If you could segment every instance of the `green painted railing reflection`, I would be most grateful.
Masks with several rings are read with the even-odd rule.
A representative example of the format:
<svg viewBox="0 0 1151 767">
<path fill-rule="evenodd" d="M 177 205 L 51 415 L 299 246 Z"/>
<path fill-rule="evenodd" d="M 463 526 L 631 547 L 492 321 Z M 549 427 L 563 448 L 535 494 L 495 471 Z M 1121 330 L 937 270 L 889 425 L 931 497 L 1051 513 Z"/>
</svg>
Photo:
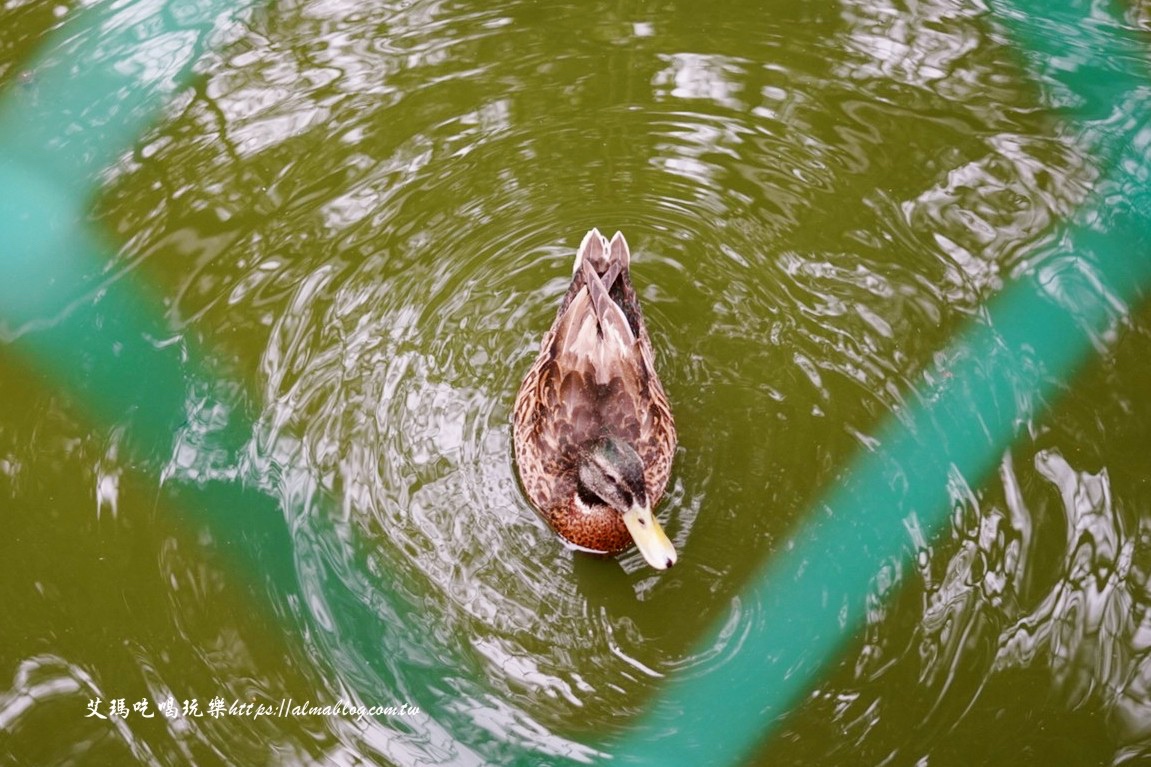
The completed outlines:
<svg viewBox="0 0 1151 767">
<path fill-rule="evenodd" d="M 947 522 L 950 509 L 948 479 L 952 471 L 974 484 L 989 476 L 1019 431 L 1019 403 L 1032 403 L 1035 410 L 1054 399 L 1151 282 L 1151 161 L 1135 139 L 1151 119 L 1151 105 L 1139 95 L 1148 82 L 1141 65 L 1147 50 L 1091 5 L 1053 10 L 1046 3 L 996 3 L 997 19 L 1046 77 L 1080 101 L 1081 135 L 1114 186 L 1125 191 L 1122 201 L 1109 200 L 1108 223 L 1097 228 L 1098 210 L 1086 208 L 1052 251 L 1034 254 L 1035 267 L 988 304 L 983 321 L 962 334 L 943 352 L 951 375 L 942 384 L 911 393 L 908 409 L 878 431 L 876 451 L 860 455 L 779 554 L 766 563 L 740 598 L 761 608 L 738 652 L 719 667 L 668 682 L 650 711 L 613 751 L 621 763 L 663 765 L 738 765 L 815 682 L 861 625 L 870 582 L 884 560 L 902 555 L 912 524 L 929 539 Z M 702 647 L 710 647 L 715 635 L 703 638 Z"/>
<path fill-rule="evenodd" d="M 85 11 L 51 37 L 36 59 L 25 66 L 31 77 L 0 96 L 0 231 L 0 339 L 83 408 L 95 424 L 128 424 L 129 461 L 148 465 L 150 457 L 171 454 L 173 440 L 196 405 L 187 399 L 213 390 L 211 357 L 187 342 L 167 343 L 162 306 L 136 278 L 108 272 L 115 251 L 102 233 L 88 225 L 88 210 L 101 176 L 158 116 L 168 98 L 187 83 L 195 63 L 213 38 L 224 36 L 232 16 L 242 11 L 229 2 L 145 2 L 100 6 Z M 357 691 L 363 700 L 377 700 L 382 689 L 404 695 L 404 701 L 436 716 L 401 720 L 392 726 L 416 730 L 412 737 L 472 763 L 486 761 L 471 749 L 490 740 L 461 714 L 440 704 L 461 694 L 435 664 L 452 664 L 455 676 L 469 676 L 469 663 L 427 636 L 425 658 L 396 658 L 385 655 L 380 615 L 361 602 L 338 576 L 322 573 L 326 602 L 340 607 L 332 629 L 340 634 L 344 668 L 355 668 L 367 688 Z M 278 500 L 240 477 L 236 482 L 208 481 L 169 488 L 169 499 L 189 525 L 211 529 L 213 539 L 269 602 L 255 605 L 288 622 L 295 613 L 289 604 L 308 604 L 296 571 L 301 543 L 292 538 Z M 415 592 L 402 571 L 390 574 L 393 592 L 379 594 L 400 627 L 408 604 L 399 594 Z M 249 415 L 235 412 L 228 430 L 241 446 L 256 431 Z M 306 626 L 284 625 L 289 640 L 304 637 Z M 472 669 L 471 679 L 484 679 L 478 669 Z"/>
<path fill-rule="evenodd" d="M 879 447 L 855 461 L 781 553 L 766 564 L 741 597 L 761 608 L 738 652 L 718 666 L 669 681 L 649 711 L 622 741 L 606 746 L 620 763 L 738 764 L 816 680 L 859 625 L 871 578 L 880 562 L 902 552 L 910 519 L 930 536 L 949 512 L 948 475 L 955 470 L 972 482 L 989 474 L 1017 433 L 1018 401 L 1042 403 L 1055 396 L 1094 351 L 1098 341 L 1151 282 L 1151 194 L 1145 184 L 1151 165 L 1135 137 L 1151 117 L 1151 107 L 1137 98 L 1146 73 L 1122 68 L 1146 53 L 1093 7 L 1053 12 L 1038 3 L 998 3 L 996 19 L 1044 71 L 1045 62 L 1068 62 L 1066 69 L 1045 69 L 1045 79 L 1079 98 L 1082 135 L 1124 199 L 1111 201 L 1105 226 L 1088 207 L 1052 252 L 1035 254 L 1038 265 L 987 306 L 985 319 L 943 351 L 952 376 L 941 385 L 911 393 L 908 408 L 878 432 Z M 235 11 L 223 2 L 140 4 L 86 11 L 31 63 L 32 87 L 10 87 L 0 100 L 0 225 L 6 233 L 0 264 L 0 330 L 11 345 L 86 405 L 96 423 L 118 422 L 130 413 L 134 438 L 145 454 L 168 443 L 185 416 L 189 376 L 211 378 L 210 366 L 201 350 L 165 347 L 161 309 L 139 282 L 105 273 L 109 250 L 83 221 L 99 177 L 156 117 L 166 98 L 184 84 L 201 52 Z M 186 508 L 235 551 L 238 562 L 278 600 L 298 593 L 293 544 L 274 500 L 239 483 L 207 483 Z M 348 647 L 378 679 L 410 693 L 414 703 L 432 711 L 441 682 L 435 668 L 378 657 L 379 618 L 353 598 L 333 597 Z M 484 753 L 484 735 L 462 716 L 440 708 L 434 716 L 459 751 Z M 1051 35 L 1045 27 L 1052 20 L 1081 35 Z M 521 754 L 523 764 L 538 763 L 539 754 Z M 234 429 L 250 435 L 250 423 Z"/>
</svg>

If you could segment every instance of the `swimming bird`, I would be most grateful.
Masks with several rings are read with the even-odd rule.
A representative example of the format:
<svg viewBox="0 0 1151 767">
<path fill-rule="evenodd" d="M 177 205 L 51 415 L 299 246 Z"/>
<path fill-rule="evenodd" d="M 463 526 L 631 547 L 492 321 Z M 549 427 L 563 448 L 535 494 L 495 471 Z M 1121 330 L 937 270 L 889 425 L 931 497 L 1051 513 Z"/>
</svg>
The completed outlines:
<svg viewBox="0 0 1151 767">
<path fill-rule="evenodd" d="M 584 238 L 576 254 L 572 279 L 551 328 L 544 334 L 539 353 L 523 381 L 514 405 L 514 451 L 521 482 L 532 504 L 556 533 L 578 549 L 612 555 L 636 545 L 650 566 L 662 570 L 676 563 L 677 553 L 653 513 L 666 488 L 678 438 L 668 400 L 655 371 L 652 347 L 629 272 L 630 252 L 622 233 L 617 232 L 610 242 L 594 228 Z"/>
</svg>

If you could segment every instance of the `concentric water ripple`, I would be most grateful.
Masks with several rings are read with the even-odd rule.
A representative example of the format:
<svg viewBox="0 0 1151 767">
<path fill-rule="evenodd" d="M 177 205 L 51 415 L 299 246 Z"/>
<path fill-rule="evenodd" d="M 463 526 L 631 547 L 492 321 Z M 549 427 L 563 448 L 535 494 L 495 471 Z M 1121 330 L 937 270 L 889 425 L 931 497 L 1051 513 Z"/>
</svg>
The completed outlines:
<svg viewBox="0 0 1151 767">
<path fill-rule="evenodd" d="M 397 568 L 417 578 L 424 623 L 400 631 L 396 651 L 409 651 L 422 631 L 436 632 L 473 659 L 502 694 L 564 731 L 577 713 L 632 711 L 666 671 L 710 660 L 679 658 L 699 624 L 654 619 L 675 604 L 699 604 L 703 616 L 726 610 L 705 595 L 728 593 L 851 450 L 872 445 L 868 430 L 900 401 L 949 327 L 998 287 L 1016 252 L 1079 199 L 1076 162 L 1058 165 L 986 99 L 948 113 L 931 90 L 920 100 L 936 127 L 899 148 L 915 106 L 891 104 L 891 88 L 922 77 L 950 100 L 1002 75 L 1000 68 L 961 70 L 980 33 L 964 21 L 958 41 L 933 37 L 938 52 L 898 67 L 857 65 L 846 81 L 811 53 L 840 45 L 836 38 L 766 36 L 756 58 L 648 47 L 641 25 L 608 25 L 603 34 L 633 48 L 608 47 L 593 59 L 582 42 L 556 51 L 529 40 L 515 9 L 440 17 L 434 9 L 370 21 L 329 21 L 333 8 L 313 4 L 298 21 L 322 28 L 306 57 L 235 54 L 213 78 L 206 94 L 236 155 L 221 164 L 272 218 L 244 238 L 255 255 L 245 273 L 201 285 L 201 301 L 226 303 L 248 319 L 263 311 L 269 338 L 258 365 L 263 391 L 260 446 L 314 482 L 286 504 L 305 529 L 317 514 L 369 551 L 368 567 L 385 583 Z M 634 271 L 683 437 L 664 519 L 685 561 L 672 578 L 653 578 L 633 553 L 616 565 L 567 552 L 530 511 L 513 478 L 508 429 L 510 400 L 566 285 L 575 243 L 592 226 L 624 230 L 635 250 Z M 594 107 L 576 62 L 620 85 Z M 849 32 L 851 55 L 862 61 L 879 50 L 875 35 Z M 517 85 L 542 70 L 557 86 L 529 95 Z M 349 587 L 368 602 L 373 584 L 358 577 Z M 1038 171 L 1059 180 L 1053 188 L 1034 183 Z M 877 166 L 889 176 L 879 189 L 870 181 Z M 334 606 L 312 606 L 321 625 Z"/>
<path fill-rule="evenodd" d="M 221 380 L 189 383 L 187 417 L 171 453 L 133 461 L 121 446 L 130 418 L 96 439 L 50 397 L 4 382 L 32 415 L 0 429 L 0 471 L 12 496 L 49 497 L 76 464 L 84 525 L 142 535 L 159 628 L 115 640 L 117 673 L 134 674 L 154 698 L 222 695 L 248 700 L 322 696 L 365 704 L 419 702 L 422 719 L 308 722 L 287 736 L 267 721 L 192 720 L 158 736 L 121 727 L 114 736 L 138 762 L 224 761 L 277 741 L 284 763 L 498 763 L 522 745 L 541 755 L 592 758 L 595 743 L 626 725 L 667 677 L 721 665 L 764 618 L 736 595 L 749 573 L 778 547 L 855 451 L 874 449 L 876 424 L 900 415 L 915 385 L 951 376 L 945 341 L 1015 274 L 1042 267 L 1030 254 L 1097 184 L 1089 139 L 1052 126 L 1059 93 L 1035 93 L 978 4 L 841 2 L 715 9 L 416 2 L 376 4 L 315 0 L 245 18 L 241 38 L 205 58 L 197 85 L 110 175 L 95 215 L 123 245 L 99 284 L 141 278 L 163 302 L 172 335 L 154 343 L 208 349 Z M 933 542 L 908 521 L 907 560 L 889 560 L 874 575 L 866 632 L 839 670 L 793 718 L 796 736 L 770 756 L 807 764 L 928 760 L 932 739 L 981 724 L 989 689 L 1042 666 L 1067 709 L 1095 705 L 1116 720 L 1116 760 L 1148 751 L 1145 523 L 1132 521 L 1141 479 L 1109 468 L 1144 447 L 1146 409 L 1136 396 L 1148 321 L 1115 308 L 1125 358 L 1102 339 L 1102 383 L 1070 401 L 1067 420 L 1036 420 L 1037 403 L 1013 402 L 1031 443 L 1006 459 L 990 491 L 954 475 L 952 536 Z M 604 560 L 567 550 L 532 511 L 516 482 L 510 442 L 510 405 L 569 280 L 575 246 L 591 226 L 629 238 L 634 275 L 681 437 L 670 487 L 659 515 L 682 557 L 674 571 L 656 575 L 635 552 Z M 209 531 L 181 532 L 158 512 L 188 489 L 239 484 L 270 499 L 287 524 L 287 567 L 300 593 L 270 575 L 239 579 Z M 11 691 L 0 691 L 0 730 L 25 716 L 31 695 L 113 697 L 119 683 L 50 639 L 13 665 Z M 269 597 L 273 617 L 251 618 L 250 593 Z M 248 621 L 291 634 L 262 645 Z M 693 644 L 711 626 L 721 627 L 711 648 Z"/>
</svg>

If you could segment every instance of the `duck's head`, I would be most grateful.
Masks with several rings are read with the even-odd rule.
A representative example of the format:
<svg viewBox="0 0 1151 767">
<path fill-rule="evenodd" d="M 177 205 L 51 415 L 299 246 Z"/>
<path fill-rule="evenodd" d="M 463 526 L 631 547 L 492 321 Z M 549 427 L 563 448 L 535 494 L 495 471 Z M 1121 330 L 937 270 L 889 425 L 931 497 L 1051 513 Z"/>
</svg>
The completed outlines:
<svg viewBox="0 0 1151 767">
<path fill-rule="evenodd" d="M 585 507 L 605 505 L 621 515 L 622 520 L 642 555 L 653 568 L 664 570 L 675 564 L 677 557 L 674 547 L 652 512 L 646 489 L 642 459 L 631 445 L 615 437 L 608 437 L 593 444 L 583 455 L 579 466 L 576 503 Z"/>
</svg>

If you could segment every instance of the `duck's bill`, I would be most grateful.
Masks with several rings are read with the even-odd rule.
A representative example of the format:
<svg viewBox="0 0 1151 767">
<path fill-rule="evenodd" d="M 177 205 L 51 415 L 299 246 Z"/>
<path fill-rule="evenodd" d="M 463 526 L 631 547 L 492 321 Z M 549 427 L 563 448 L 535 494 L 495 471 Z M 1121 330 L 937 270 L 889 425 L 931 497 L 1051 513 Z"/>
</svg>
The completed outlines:
<svg viewBox="0 0 1151 767">
<path fill-rule="evenodd" d="M 670 568 L 678 559 L 673 545 L 649 508 L 645 506 L 635 506 L 623 515 L 623 520 L 639 550 L 647 562 L 653 567 L 659 570 Z"/>
</svg>

